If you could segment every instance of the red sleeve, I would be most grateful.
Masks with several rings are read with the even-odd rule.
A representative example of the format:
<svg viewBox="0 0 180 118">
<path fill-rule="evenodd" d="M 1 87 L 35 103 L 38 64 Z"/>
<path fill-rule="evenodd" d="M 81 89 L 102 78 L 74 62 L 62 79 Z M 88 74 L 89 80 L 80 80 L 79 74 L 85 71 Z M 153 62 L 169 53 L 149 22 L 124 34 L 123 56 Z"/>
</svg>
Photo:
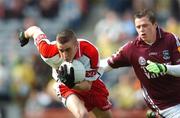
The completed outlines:
<svg viewBox="0 0 180 118">
<path fill-rule="evenodd" d="M 84 45 L 83 48 L 83 55 L 86 55 L 90 60 L 90 65 L 92 69 L 97 69 L 98 68 L 99 58 L 99 53 L 95 46 L 90 43 L 84 41 L 83 44 Z"/>
<path fill-rule="evenodd" d="M 58 54 L 59 53 L 57 48 L 56 44 L 47 43 L 49 42 L 45 41 L 48 39 L 47 38 L 45 34 L 42 34 L 40 35 L 35 39 L 35 43 L 37 47 L 40 54 L 45 58 L 50 58 Z M 42 40 L 45 39 L 47 39 L 46 40 Z"/>
</svg>

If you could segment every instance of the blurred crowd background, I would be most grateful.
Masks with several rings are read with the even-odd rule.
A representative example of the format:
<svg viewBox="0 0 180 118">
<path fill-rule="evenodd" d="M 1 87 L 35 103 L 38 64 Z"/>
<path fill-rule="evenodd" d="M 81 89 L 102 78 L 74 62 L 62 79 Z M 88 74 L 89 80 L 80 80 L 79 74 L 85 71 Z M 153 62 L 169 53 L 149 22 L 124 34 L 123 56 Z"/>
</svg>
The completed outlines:
<svg viewBox="0 0 180 118">
<path fill-rule="evenodd" d="M 154 10 L 157 16 L 159 25 L 168 31 L 171 31 L 180 36 L 180 0 L 0 0 L 0 118 L 42 118 L 43 111 L 50 109 L 64 109 L 64 107 L 57 99 L 54 93 L 52 86 L 54 82 L 51 75 L 51 68 L 42 61 L 32 40 L 27 46 L 21 48 L 17 39 L 17 33 L 19 29 L 27 29 L 29 26 L 36 25 L 42 28 L 52 42 L 55 38 L 56 34 L 64 29 L 69 28 L 74 30 L 77 34 L 79 38 L 84 38 L 90 41 L 97 46 L 101 55 L 101 58 L 105 58 L 116 52 L 120 47 L 128 41 L 133 40 L 136 35 L 136 33 L 133 21 L 133 12 L 142 8 L 149 8 Z M 110 99 L 113 104 L 113 109 L 135 110 L 145 110 L 147 108 L 144 102 L 140 88 L 139 82 L 136 77 L 132 68 L 120 68 L 104 74 L 102 78 L 109 90 L 110 94 Z"/>
</svg>

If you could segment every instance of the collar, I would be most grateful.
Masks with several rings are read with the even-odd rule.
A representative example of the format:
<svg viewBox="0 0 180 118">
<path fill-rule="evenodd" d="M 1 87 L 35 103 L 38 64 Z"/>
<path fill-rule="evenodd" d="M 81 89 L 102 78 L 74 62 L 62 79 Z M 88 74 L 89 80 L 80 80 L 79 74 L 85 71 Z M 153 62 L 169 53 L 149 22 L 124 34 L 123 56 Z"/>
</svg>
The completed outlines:
<svg viewBox="0 0 180 118">
<path fill-rule="evenodd" d="M 156 31 L 156 40 L 159 40 L 163 38 L 164 36 L 164 31 L 162 29 L 162 27 L 161 29 L 158 25 Z"/>
</svg>

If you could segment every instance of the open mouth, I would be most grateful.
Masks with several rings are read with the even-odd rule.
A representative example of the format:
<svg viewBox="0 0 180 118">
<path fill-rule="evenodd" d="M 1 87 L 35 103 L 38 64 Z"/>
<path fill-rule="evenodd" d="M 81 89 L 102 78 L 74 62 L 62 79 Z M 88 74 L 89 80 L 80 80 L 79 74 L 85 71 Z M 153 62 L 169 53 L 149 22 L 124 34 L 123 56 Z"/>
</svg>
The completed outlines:
<svg viewBox="0 0 180 118">
<path fill-rule="evenodd" d="M 141 35 L 143 36 L 147 34 L 143 33 Z"/>
<path fill-rule="evenodd" d="M 144 33 L 140 35 L 142 36 L 140 37 L 145 37 L 147 35 Z"/>
</svg>

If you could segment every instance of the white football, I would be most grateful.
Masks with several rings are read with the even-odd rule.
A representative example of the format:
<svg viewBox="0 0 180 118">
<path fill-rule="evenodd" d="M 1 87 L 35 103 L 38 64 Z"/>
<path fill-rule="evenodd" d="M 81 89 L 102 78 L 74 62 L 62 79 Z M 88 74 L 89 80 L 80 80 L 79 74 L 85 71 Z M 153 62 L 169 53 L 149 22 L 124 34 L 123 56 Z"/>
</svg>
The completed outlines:
<svg viewBox="0 0 180 118">
<path fill-rule="evenodd" d="M 77 60 L 73 60 L 73 62 L 68 62 L 64 61 L 61 65 L 62 66 L 66 64 L 67 66 L 67 70 L 69 74 L 70 72 L 70 68 L 73 67 L 74 68 L 75 82 L 76 83 L 84 80 L 85 78 L 86 71 L 84 66 L 81 62 Z"/>
</svg>

